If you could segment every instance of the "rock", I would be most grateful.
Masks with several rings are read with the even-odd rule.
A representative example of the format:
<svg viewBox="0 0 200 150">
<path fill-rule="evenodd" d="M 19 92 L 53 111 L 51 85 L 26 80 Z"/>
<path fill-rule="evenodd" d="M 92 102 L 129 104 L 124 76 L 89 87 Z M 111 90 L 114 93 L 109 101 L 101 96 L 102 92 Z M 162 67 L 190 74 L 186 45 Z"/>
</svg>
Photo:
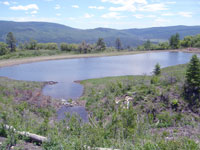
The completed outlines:
<svg viewBox="0 0 200 150">
<path fill-rule="evenodd" d="M 126 96 L 125 99 L 125 104 L 127 105 L 127 109 L 128 109 L 130 105 L 130 101 L 133 101 L 133 98 L 129 96 Z"/>
<path fill-rule="evenodd" d="M 120 98 L 116 98 L 115 101 L 116 104 L 119 104 L 122 100 Z"/>
<path fill-rule="evenodd" d="M 133 101 L 133 98 L 129 96 L 126 96 L 125 99 L 127 102 L 130 101 L 128 102 Z"/>
</svg>

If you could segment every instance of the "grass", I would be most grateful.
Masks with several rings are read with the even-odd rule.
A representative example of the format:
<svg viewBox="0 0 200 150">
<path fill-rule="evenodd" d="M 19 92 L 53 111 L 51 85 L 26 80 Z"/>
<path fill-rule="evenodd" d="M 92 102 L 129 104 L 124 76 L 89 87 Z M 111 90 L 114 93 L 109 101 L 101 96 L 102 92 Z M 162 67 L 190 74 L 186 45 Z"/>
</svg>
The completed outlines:
<svg viewBox="0 0 200 150">
<path fill-rule="evenodd" d="M 21 138 L 10 131 L 6 131 L 1 125 L 6 123 L 13 126 L 20 131 L 29 131 L 41 135 L 47 136 L 49 140 L 47 143 L 43 143 L 41 147 L 46 150 L 58 150 L 62 149 L 71 150 L 77 149 L 78 150 L 87 149 L 87 145 L 92 148 L 98 147 L 111 148 L 116 148 L 126 150 L 132 149 L 137 150 L 200 150 L 200 131 L 199 124 L 200 120 L 199 115 L 192 111 L 187 107 L 187 103 L 182 96 L 182 89 L 185 75 L 186 65 L 180 65 L 162 69 L 160 76 L 131 76 L 109 77 L 98 79 L 92 79 L 81 81 L 85 88 L 84 95 L 79 100 L 86 101 L 86 105 L 89 115 L 89 123 L 82 124 L 79 117 L 66 115 L 70 121 L 65 120 L 58 122 L 51 118 L 55 115 L 48 103 L 45 107 L 23 100 L 19 93 L 16 97 L 16 91 L 20 91 L 24 96 L 28 89 L 34 91 L 41 88 L 42 83 L 34 82 L 15 81 L 5 78 L 0 78 L 0 136 L 6 136 L 7 140 L 0 149 L 5 149 L 20 142 Z M 127 103 L 126 99 L 130 99 L 130 103 Z M 12 91 L 6 95 L 6 91 Z M 33 102 L 38 102 L 36 98 Z"/>
<path fill-rule="evenodd" d="M 107 126 L 112 119 L 113 114 L 121 115 L 122 114 L 118 111 L 122 108 L 127 105 L 125 101 L 126 97 L 129 97 L 133 106 L 133 110 L 137 113 L 142 122 L 142 126 L 146 132 L 146 136 L 158 136 L 166 147 L 170 142 L 163 142 L 162 139 L 173 137 L 173 144 L 177 143 L 181 143 L 179 148 L 178 144 L 173 148 L 169 146 L 165 149 L 186 149 L 181 147 L 182 143 L 180 141 L 185 140 L 180 136 L 183 134 L 188 135 L 185 137 L 192 137 L 191 141 L 195 140 L 200 141 L 198 132 L 200 129 L 198 125 L 200 120 L 199 115 L 192 112 L 188 110 L 188 105 L 182 96 L 182 89 L 185 78 L 185 74 L 187 65 L 185 64 L 183 65 L 173 66 L 162 69 L 162 73 L 160 77 L 150 76 L 131 76 L 113 77 L 109 77 L 98 79 L 90 79 L 79 82 L 84 85 L 85 89 L 83 97 L 81 99 L 86 101 L 86 108 L 95 118 L 103 126 Z M 159 140 L 155 142 L 155 139 L 150 138 L 149 141 L 150 141 L 148 149 L 163 149 L 165 148 L 159 145 Z M 168 136 L 162 137 L 162 133 L 158 133 L 159 129 L 160 129 L 166 132 L 170 131 L 172 129 L 177 130 L 178 134 L 174 135 L 171 131 Z M 117 107 L 115 103 L 117 99 L 121 104 Z M 189 135 L 189 131 L 196 130 L 196 134 L 195 132 Z M 138 138 L 137 133 L 133 133 L 137 135 L 133 138 Z M 141 149 L 146 149 L 144 144 Z M 184 132 L 181 130 L 185 130 L 188 129 L 188 130 Z M 135 124 L 140 124 L 139 121 Z M 196 147 L 195 149 L 200 149 Z M 152 80 L 154 81 L 152 84 Z"/>
</svg>

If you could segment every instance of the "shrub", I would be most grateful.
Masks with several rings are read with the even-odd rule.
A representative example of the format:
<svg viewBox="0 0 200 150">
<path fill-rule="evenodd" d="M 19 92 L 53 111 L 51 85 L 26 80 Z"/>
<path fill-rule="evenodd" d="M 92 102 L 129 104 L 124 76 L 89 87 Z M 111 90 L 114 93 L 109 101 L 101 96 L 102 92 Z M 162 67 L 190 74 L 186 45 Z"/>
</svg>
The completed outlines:
<svg viewBox="0 0 200 150">
<path fill-rule="evenodd" d="M 153 72 L 155 73 L 153 74 L 157 76 L 161 74 L 161 69 L 159 64 L 158 62 L 155 66 L 155 68 Z"/>
<path fill-rule="evenodd" d="M 8 47 L 7 49 L 8 45 L 2 42 L 0 42 L 0 56 L 3 55 L 5 55 L 8 51 Z"/>
<path fill-rule="evenodd" d="M 193 55 L 187 68 L 186 75 L 186 79 L 184 87 L 184 94 L 186 99 L 189 100 L 190 105 L 192 106 L 197 105 L 199 104 L 200 90 L 200 61 L 198 57 L 196 56 L 198 55 Z"/>
</svg>

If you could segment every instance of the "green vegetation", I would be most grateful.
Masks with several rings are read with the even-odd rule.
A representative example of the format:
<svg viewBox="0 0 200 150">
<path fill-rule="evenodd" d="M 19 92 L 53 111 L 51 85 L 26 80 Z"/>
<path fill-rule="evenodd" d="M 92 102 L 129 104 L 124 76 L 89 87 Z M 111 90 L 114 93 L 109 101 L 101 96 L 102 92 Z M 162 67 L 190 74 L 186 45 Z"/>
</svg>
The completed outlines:
<svg viewBox="0 0 200 150">
<path fill-rule="evenodd" d="M 180 46 L 180 36 L 177 32 L 176 34 L 171 36 L 169 41 L 170 45 L 171 48 L 174 49 L 178 49 Z"/>
<path fill-rule="evenodd" d="M 0 42 L 0 56 L 3 55 L 7 54 L 8 52 L 7 46 L 8 48 L 7 44 L 6 44 L 2 42 Z"/>
<path fill-rule="evenodd" d="M 159 64 L 158 62 L 155 66 L 154 72 L 154 76 L 155 75 L 157 76 L 161 74 L 161 69 Z"/>
<path fill-rule="evenodd" d="M 20 131 L 27 131 L 48 137 L 48 142 L 42 143 L 41 148 L 48 150 L 52 149 L 57 150 L 64 149 L 68 150 L 79 149 L 86 149 L 99 147 L 110 148 L 116 148 L 126 150 L 132 149 L 141 150 L 155 150 L 159 149 L 164 150 L 198 150 L 200 147 L 199 143 L 200 139 L 199 117 L 199 113 L 190 108 L 188 101 L 184 99 L 183 93 L 184 91 L 184 81 L 188 78 L 188 73 L 187 65 L 180 65 L 162 69 L 160 76 L 134 76 L 110 77 L 99 79 L 91 79 L 80 82 L 85 86 L 84 96 L 80 98 L 80 101 L 85 101 L 89 116 L 89 123 L 83 123 L 79 117 L 66 115 L 67 119 L 59 122 L 54 119 L 56 117 L 55 110 L 51 107 L 56 105 L 54 101 L 42 97 L 37 100 L 38 94 L 37 89 L 41 89 L 44 83 L 32 82 L 16 81 L 5 78 L 1 78 L 0 85 L 0 136 L 6 137 L 6 141 L 1 145 L 1 149 L 7 149 L 21 140 L 27 140 L 13 132 L 12 129 L 6 130 L 3 125 L 6 124 L 13 126 Z"/>
<path fill-rule="evenodd" d="M 21 43 L 18 44 L 17 49 L 16 46 L 16 40 L 12 32 L 9 32 L 7 38 L 7 45 L 1 41 L 0 46 L 0 59 L 8 59 L 28 57 L 43 56 L 48 56 L 60 54 L 85 54 L 98 53 L 117 52 L 121 51 L 122 52 L 126 52 L 136 50 L 128 46 L 126 50 L 122 47 L 122 43 L 119 37 L 115 40 L 116 48 L 106 46 L 106 43 L 105 43 L 103 38 L 99 38 L 96 42 L 95 44 L 91 44 L 87 43 L 84 40 L 82 43 L 78 44 L 60 43 L 61 44 L 53 43 L 39 43 L 35 40 L 31 39 L 29 42 Z M 149 40 L 142 45 L 138 46 L 137 50 L 166 50 L 171 49 L 186 48 L 186 46 L 197 47 L 198 47 L 200 39 L 200 35 L 197 35 L 193 37 L 185 37 L 183 41 L 179 39 L 179 34 L 177 33 L 176 35 L 172 35 L 169 41 L 170 42 L 162 42 L 158 44 L 154 44 Z"/>
<path fill-rule="evenodd" d="M 12 32 L 9 32 L 7 35 L 6 40 L 6 44 L 7 42 L 8 47 L 10 50 L 10 52 L 12 52 L 16 51 L 16 40 Z"/>
<path fill-rule="evenodd" d="M 125 49 L 129 46 L 132 47 L 136 47 L 144 42 L 149 39 L 150 41 L 154 43 L 167 41 L 171 35 L 175 34 L 176 32 L 180 34 L 181 39 L 186 36 L 190 36 L 200 34 L 200 26 L 183 26 L 161 27 L 152 28 L 138 29 L 132 29 L 118 30 L 106 28 L 100 28 L 84 30 L 73 28 L 59 24 L 43 22 L 20 22 L 4 21 L 0 21 L 0 40 L 1 42 L 5 41 L 5 38 L 8 32 L 13 32 L 18 42 L 24 43 L 32 39 L 33 39 L 41 43 L 53 43 L 51 42 L 60 43 L 65 42 L 70 44 L 73 43 L 80 43 L 83 41 L 87 41 L 85 42 L 90 44 L 95 43 L 98 39 L 100 37 L 104 38 L 104 40 L 107 46 L 115 46 L 115 40 L 118 36 L 123 44 L 123 48 Z"/>
<path fill-rule="evenodd" d="M 198 55 L 193 55 L 193 56 L 187 68 L 186 76 L 186 80 L 185 84 L 184 93 L 186 98 L 189 102 L 191 106 L 195 106 L 198 110 L 200 103 L 200 99 L 199 101 L 200 93 L 200 61 L 198 57 L 196 56 Z"/>
<path fill-rule="evenodd" d="M 116 49 L 119 50 L 117 51 L 122 50 L 122 44 L 120 38 L 117 38 L 116 41 Z"/>
<path fill-rule="evenodd" d="M 188 48 L 192 48 L 190 47 L 196 48 L 200 48 L 200 34 L 198 34 L 194 36 L 187 36 L 183 38 L 185 39 L 181 40 L 180 41 L 180 36 L 177 32 L 176 34 L 171 36 L 169 40 L 169 42 L 161 42 L 157 44 L 152 43 L 150 40 L 147 40 L 144 44 L 137 47 L 138 50 L 162 50 L 173 49 Z"/>
</svg>

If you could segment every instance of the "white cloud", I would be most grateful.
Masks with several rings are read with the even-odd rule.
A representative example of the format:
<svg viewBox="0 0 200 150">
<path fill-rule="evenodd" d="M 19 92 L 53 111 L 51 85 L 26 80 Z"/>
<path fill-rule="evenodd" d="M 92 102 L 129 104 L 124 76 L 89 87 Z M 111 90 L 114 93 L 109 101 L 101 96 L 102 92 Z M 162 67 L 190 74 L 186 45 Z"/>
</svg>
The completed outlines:
<svg viewBox="0 0 200 150">
<path fill-rule="evenodd" d="M 167 1 L 169 2 L 164 2 L 167 4 L 176 4 L 176 1 Z"/>
<path fill-rule="evenodd" d="M 146 16 L 142 14 L 134 14 L 133 16 L 137 18 L 137 19 L 150 18 L 156 18 L 156 16 L 154 15 L 146 15 Z"/>
<path fill-rule="evenodd" d="M 121 7 L 110 7 L 109 10 L 112 11 L 128 11 L 135 12 L 136 11 L 136 7 L 133 5 L 125 5 Z"/>
<path fill-rule="evenodd" d="M 135 3 L 143 4 L 147 4 L 147 1 L 145 0 L 100 0 L 103 2 L 109 2 L 114 4 L 118 4 L 125 5 L 131 4 L 131 5 Z"/>
<path fill-rule="evenodd" d="M 140 11 L 147 11 L 152 12 L 157 11 L 168 10 L 168 9 L 165 4 L 161 3 L 156 3 L 158 4 L 149 4 L 139 8 Z"/>
<path fill-rule="evenodd" d="M 120 6 L 114 7 L 110 7 L 109 10 L 112 11 L 127 11 L 134 12 L 138 10 L 141 11 L 150 11 L 154 12 L 155 11 L 168 10 L 167 6 L 165 5 L 170 4 L 175 2 L 157 3 L 160 1 L 152 1 L 154 2 L 150 4 L 146 1 L 148 0 L 100 0 L 103 2 L 109 2 L 116 5 L 122 5 Z"/>
<path fill-rule="evenodd" d="M 79 6 L 77 5 L 72 5 L 73 8 L 79 8 Z"/>
<path fill-rule="evenodd" d="M 57 13 L 56 16 L 61 16 L 61 14 L 59 13 Z"/>
<path fill-rule="evenodd" d="M 156 18 L 155 21 L 155 22 L 159 24 L 171 22 L 169 20 L 162 18 L 158 17 L 160 18 Z"/>
<path fill-rule="evenodd" d="M 30 4 L 25 6 L 21 5 L 10 7 L 11 10 L 25 10 L 26 11 L 32 9 L 38 10 L 40 8 L 35 4 Z"/>
<path fill-rule="evenodd" d="M 30 13 L 31 14 L 35 14 L 39 13 L 35 10 Z"/>
<path fill-rule="evenodd" d="M 93 9 L 95 9 L 102 10 L 106 8 L 103 6 L 89 6 L 88 8 Z"/>
<path fill-rule="evenodd" d="M 62 7 L 58 4 L 53 8 L 57 10 L 61 8 Z"/>
<path fill-rule="evenodd" d="M 183 17 L 188 17 L 186 18 L 192 17 L 192 14 L 194 13 L 190 12 L 179 12 L 178 14 Z"/>
<path fill-rule="evenodd" d="M 122 5 L 119 7 L 110 7 L 109 10 L 112 11 L 129 11 L 133 12 L 137 10 L 136 6 L 134 5 L 137 4 L 147 4 L 147 1 L 145 0 L 100 0 L 103 2 L 109 2 L 115 4 Z"/>
<path fill-rule="evenodd" d="M 84 18 L 91 18 L 95 16 L 92 14 L 85 13 Z"/>
<path fill-rule="evenodd" d="M 120 13 L 116 12 L 112 12 L 105 14 L 101 16 L 102 18 L 109 19 L 111 18 L 118 19 L 124 18 L 126 16 L 121 16 Z"/>
<path fill-rule="evenodd" d="M 154 15 L 147 15 L 148 18 L 156 18 L 156 16 Z"/>
<path fill-rule="evenodd" d="M 5 2 L 3 2 L 1 3 L 5 5 L 9 5 L 11 4 L 7 1 L 3 1 Z"/>
<path fill-rule="evenodd" d="M 139 14 L 132 15 L 138 19 L 143 19 L 144 17 L 144 15 L 140 14 Z"/>
<path fill-rule="evenodd" d="M 164 16 L 174 16 L 176 14 L 170 13 L 164 13 L 160 15 Z"/>
<path fill-rule="evenodd" d="M 31 16 L 29 17 L 13 17 L 7 18 L 6 16 L 6 19 L 1 17 L 0 19 L 5 20 L 16 21 L 20 22 L 35 21 L 50 22 L 58 22 L 61 20 L 57 18 L 59 17 L 53 18 L 38 17 Z"/>
</svg>

